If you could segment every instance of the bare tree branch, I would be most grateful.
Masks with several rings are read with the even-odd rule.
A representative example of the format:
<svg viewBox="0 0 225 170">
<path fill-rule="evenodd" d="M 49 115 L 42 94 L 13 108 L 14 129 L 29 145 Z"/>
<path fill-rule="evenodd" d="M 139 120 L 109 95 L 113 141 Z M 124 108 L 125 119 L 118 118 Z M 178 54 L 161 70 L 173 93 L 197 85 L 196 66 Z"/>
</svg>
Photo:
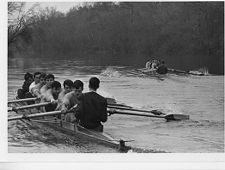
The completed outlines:
<svg viewBox="0 0 225 170">
<path fill-rule="evenodd" d="M 24 32 L 24 30 L 33 24 L 34 20 L 32 20 L 33 16 L 35 16 L 36 15 L 35 10 L 39 5 L 40 4 L 36 4 L 34 5 L 26 11 L 25 10 L 25 2 L 8 2 L 8 45 L 9 45 L 16 41 L 19 36 Z"/>
</svg>

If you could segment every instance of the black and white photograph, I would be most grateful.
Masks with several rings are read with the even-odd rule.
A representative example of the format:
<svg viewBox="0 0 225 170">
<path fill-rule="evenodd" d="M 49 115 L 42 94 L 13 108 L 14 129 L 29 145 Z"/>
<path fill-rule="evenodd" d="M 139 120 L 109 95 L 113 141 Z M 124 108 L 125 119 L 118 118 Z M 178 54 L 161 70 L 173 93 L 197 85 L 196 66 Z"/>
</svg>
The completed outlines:
<svg viewBox="0 0 225 170">
<path fill-rule="evenodd" d="M 11 154 L 24 153 L 28 154 L 55 153 L 85 154 L 90 153 L 98 155 L 103 153 L 124 155 L 137 154 L 159 155 L 178 153 L 224 153 L 224 1 L 94 1 L 48 1 L 7 1 L 7 43 L 7 103 L 7 132 L 7 152 Z"/>
</svg>

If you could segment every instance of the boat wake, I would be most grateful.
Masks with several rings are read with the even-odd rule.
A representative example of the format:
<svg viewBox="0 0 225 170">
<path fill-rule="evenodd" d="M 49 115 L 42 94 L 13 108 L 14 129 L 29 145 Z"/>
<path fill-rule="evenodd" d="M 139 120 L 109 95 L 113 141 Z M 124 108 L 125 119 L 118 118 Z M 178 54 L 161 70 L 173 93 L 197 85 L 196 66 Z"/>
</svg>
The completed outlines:
<svg viewBox="0 0 225 170">
<path fill-rule="evenodd" d="M 209 75 L 211 74 L 209 72 L 208 69 L 209 68 L 203 67 L 201 68 L 200 68 L 196 70 L 191 70 L 188 72 L 193 74 L 200 75 L 206 75 L 204 76 Z"/>
<path fill-rule="evenodd" d="M 121 77 L 121 73 L 114 68 L 112 67 L 107 67 L 106 69 L 101 72 L 100 76 L 111 77 Z"/>
</svg>

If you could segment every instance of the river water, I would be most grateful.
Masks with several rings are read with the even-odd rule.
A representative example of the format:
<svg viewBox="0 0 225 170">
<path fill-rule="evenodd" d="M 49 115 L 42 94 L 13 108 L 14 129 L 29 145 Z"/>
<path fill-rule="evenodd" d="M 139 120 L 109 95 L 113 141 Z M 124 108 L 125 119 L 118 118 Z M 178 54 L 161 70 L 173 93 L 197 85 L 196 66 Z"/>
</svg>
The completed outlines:
<svg viewBox="0 0 225 170">
<path fill-rule="evenodd" d="M 58 81 L 62 82 L 66 79 L 74 80 L 79 79 L 85 83 L 84 91 L 88 91 L 88 81 L 91 76 L 96 76 L 100 78 L 101 82 L 98 92 L 105 97 L 111 97 L 116 98 L 117 102 L 148 110 L 155 109 L 168 113 L 178 113 L 190 115 L 190 120 L 168 122 L 163 119 L 140 117 L 120 115 L 112 115 L 104 125 L 104 131 L 116 139 L 135 140 L 127 143 L 134 147 L 143 149 L 143 151 L 150 150 L 177 153 L 207 153 L 224 152 L 224 76 L 186 76 L 170 75 L 166 76 L 161 80 L 152 77 L 132 75 L 128 73 L 134 68 L 130 66 L 100 66 L 90 60 L 71 60 L 73 59 L 60 60 L 26 59 L 8 59 L 8 100 L 15 98 L 15 92 L 23 83 L 23 79 L 24 73 L 29 72 L 33 73 L 37 71 L 53 73 Z M 21 121 L 17 121 L 8 123 L 8 151 L 13 153 L 17 152 L 36 153 L 61 153 L 68 152 L 72 153 L 89 152 L 93 153 L 106 152 L 117 152 L 116 150 L 90 142 L 79 139 L 74 136 L 69 136 L 48 127 L 36 127 Z M 11 115 L 16 113 L 8 113 Z"/>
</svg>

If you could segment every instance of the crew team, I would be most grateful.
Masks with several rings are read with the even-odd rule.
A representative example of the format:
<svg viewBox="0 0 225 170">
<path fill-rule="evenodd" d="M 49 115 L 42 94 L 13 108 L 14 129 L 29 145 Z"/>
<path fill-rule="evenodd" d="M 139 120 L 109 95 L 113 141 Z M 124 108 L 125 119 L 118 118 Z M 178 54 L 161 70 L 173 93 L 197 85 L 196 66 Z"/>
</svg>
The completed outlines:
<svg viewBox="0 0 225 170">
<path fill-rule="evenodd" d="M 73 81 L 68 79 L 63 82 L 63 89 L 60 82 L 55 80 L 55 76 L 52 74 L 47 74 L 39 72 L 35 72 L 33 76 L 31 73 L 26 73 L 24 77 L 24 82 L 21 89 L 17 90 L 17 96 L 19 99 L 37 97 L 41 103 L 45 102 L 49 102 L 48 106 L 42 107 L 41 111 L 46 112 L 57 110 L 61 110 L 62 114 L 59 118 L 69 122 L 73 122 L 77 121 L 80 125 L 86 128 L 98 131 L 103 131 L 103 126 L 101 122 L 107 122 L 107 100 L 96 92 L 100 84 L 100 80 L 96 77 L 91 77 L 89 81 L 89 92 L 83 93 L 84 84 L 81 80 L 77 80 Z M 27 104 L 32 104 L 31 102 Z"/>
</svg>

